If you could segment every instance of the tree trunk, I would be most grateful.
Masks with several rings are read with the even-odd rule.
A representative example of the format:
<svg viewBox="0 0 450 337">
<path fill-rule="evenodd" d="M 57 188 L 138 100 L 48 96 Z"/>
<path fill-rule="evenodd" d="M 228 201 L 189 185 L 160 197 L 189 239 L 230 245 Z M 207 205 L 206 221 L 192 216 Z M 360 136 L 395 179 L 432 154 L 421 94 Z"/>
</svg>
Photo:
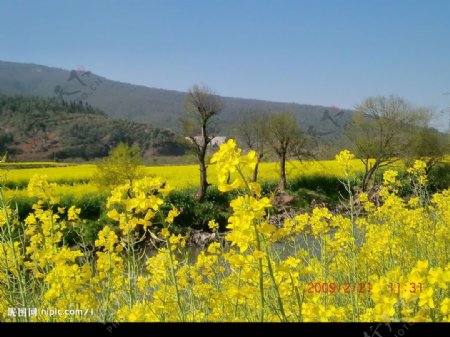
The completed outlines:
<svg viewBox="0 0 450 337">
<path fill-rule="evenodd" d="M 259 153 L 258 152 L 257 159 L 258 159 L 254 170 L 253 173 L 253 182 L 257 182 L 258 175 L 259 171 L 259 164 L 261 161 L 264 155 L 265 154 Z"/>
<path fill-rule="evenodd" d="M 207 188 L 209 184 L 208 185 L 207 178 L 207 170 L 205 162 L 205 154 L 207 153 L 201 153 L 198 157 L 199 161 L 200 171 L 200 185 L 196 197 L 198 201 L 203 201 L 204 197 L 205 197 Z"/>
<path fill-rule="evenodd" d="M 363 181 L 363 187 L 362 185 L 363 191 L 364 192 L 366 192 L 368 188 L 368 186 L 374 173 L 375 173 L 379 166 L 379 162 L 377 160 L 372 167 L 365 173 Z"/>
<path fill-rule="evenodd" d="M 257 181 L 258 176 L 259 160 L 256 164 L 255 168 L 254 168 L 252 181 L 255 182 Z"/>
<path fill-rule="evenodd" d="M 434 159 L 434 158 L 430 159 L 426 162 L 425 174 L 428 176 L 431 170 L 436 163 Z"/>
<path fill-rule="evenodd" d="M 287 154 L 283 153 L 280 158 L 280 180 L 278 185 L 278 189 L 280 192 L 284 192 L 286 189 L 286 184 L 287 186 L 286 179 L 286 168 L 285 170 L 286 162 L 286 155 Z"/>
</svg>

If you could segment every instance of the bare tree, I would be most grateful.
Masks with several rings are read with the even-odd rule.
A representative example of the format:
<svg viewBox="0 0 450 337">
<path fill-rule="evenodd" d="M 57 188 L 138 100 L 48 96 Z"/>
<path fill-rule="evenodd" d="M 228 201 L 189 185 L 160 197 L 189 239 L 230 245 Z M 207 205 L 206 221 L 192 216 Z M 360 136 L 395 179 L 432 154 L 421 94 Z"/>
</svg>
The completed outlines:
<svg viewBox="0 0 450 337">
<path fill-rule="evenodd" d="M 200 186 L 196 196 L 199 201 L 204 199 L 208 185 L 207 176 L 207 166 L 205 161 L 208 145 L 214 137 L 214 132 L 210 119 L 220 113 L 223 108 L 223 102 L 209 87 L 195 85 L 189 90 L 185 104 L 185 112 L 181 119 L 181 126 L 183 134 L 188 137 L 197 156 L 200 169 Z"/>
<path fill-rule="evenodd" d="M 238 125 L 235 126 L 235 130 L 238 140 L 246 147 L 256 152 L 258 161 L 253 172 L 253 181 L 256 182 L 258 177 L 258 171 L 259 163 L 265 155 L 267 148 L 267 140 L 268 118 L 267 112 L 263 112 L 251 111 L 252 112 L 245 113 L 241 119 Z"/>
<path fill-rule="evenodd" d="M 362 185 L 363 191 L 367 190 L 374 174 L 380 167 L 388 165 L 405 156 L 408 147 L 410 142 L 410 132 L 418 126 L 427 124 L 429 116 L 428 110 L 421 108 L 417 108 L 412 106 L 399 97 L 391 96 L 389 97 L 369 97 L 356 107 L 356 111 L 352 118 L 346 131 L 347 136 L 353 144 L 353 153 L 364 163 L 365 171 Z"/>
<path fill-rule="evenodd" d="M 266 140 L 269 147 L 274 151 L 278 158 L 280 167 L 280 178 L 278 186 L 278 191 L 283 191 L 287 188 L 286 167 L 286 161 L 293 156 L 297 157 L 300 153 L 300 149 L 303 145 L 306 138 L 301 130 L 293 113 L 288 111 L 280 113 L 271 113 L 267 119 L 267 136 Z"/>
</svg>

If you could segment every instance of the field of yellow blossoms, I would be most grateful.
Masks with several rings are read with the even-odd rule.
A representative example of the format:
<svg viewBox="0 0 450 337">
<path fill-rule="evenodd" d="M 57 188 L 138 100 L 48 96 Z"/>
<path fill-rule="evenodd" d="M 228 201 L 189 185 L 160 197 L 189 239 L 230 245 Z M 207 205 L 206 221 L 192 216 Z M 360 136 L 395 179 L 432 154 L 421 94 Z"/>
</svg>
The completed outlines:
<svg viewBox="0 0 450 337">
<path fill-rule="evenodd" d="M 64 233 L 71 232 L 83 238 L 79 217 L 80 210 L 74 207 L 60 207 L 54 193 L 57 186 L 38 176 L 31 177 L 27 191 L 38 199 L 24 222 L 19 221 L 16 207 L 2 193 L 0 202 L 0 321 L 242 321 L 249 322 L 384 321 L 450 321 L 449 265 L 450 189 L 429 195 L 423 162 L 418 161 L 408 170 L 415 195 L 407 200 L 398 196 L 400 185 L 397 171 L 389 170 L 384 173 L 384 182 L 377 201 L 365 194 L 349 195 L 348 212 L 333 215 L 327 208 L 316 208 L 311 212 L 287 218 L 280 227 L 269 221 L 272 206 L 269 198 L 261 194 L 260 186 L 250 180 L 257 156 L 251 151 L 244 155 L 231 139 L 212 157 L 217 173 L 215 181 L 220 191 L 242 191 L 231 203 L 232 213 L 225 238 L 212 243 L 192 261 L 185 256 L 186 237 L 173 233 L 173 221 L 181 212 L 174 207 L 168 212 L 162 211 L 170 186 L 157 177 L 149 177 L 115 189 L 107 200 L 108 216 L 117 225 L 104 227 L 98 235 L 93 251 L 82 245 L 71 247 L 64 241 Z M 342 181 L 350 192 L 353 155 L 344 149 L 336 158 L 343 171 Z M 150 236 L 157 248 L 150 253 L 142 247 Z M 213 220 L 209 224 L 212 231 L 217 231 L 217 224 Z"/>
<path fill-rule="evenodd" d="M 95 174 L 96 166 L 92 164 L 81 164 L 56 167 L 23 168 L 14 170 L 14 166 L 7 170 L 3 171 L 4 179 L 12 183 L 19 184 L 26 184 L 34 175 L 47 176 L 50 181 L 55 182 L 70 183 L 72 182 L 87 181 Z M 176 166 L 145 166 L 143 170 L 149 176 L 156 176 L 169 183 L 175 188 L 179 189 L 189 187 L 197 187 L 199 179 L 199 170 L 198 165 L 178 165 Z M 304 175 L 337 175 L 342 176 L 344 172 L 335 160 L 309 161 L 302 162 L 294 160 L 287 163 L 286 169 L 288 178 L 292 178 Z M 278 178 L 278 163 L 272 162 L 262 162 L 259 167 L 259 175 L 263 181 L 276 181 Z M 209 180 L 213 184 L 217 184 L 216 170 L 213 164 L 208 167 Z M 363 167 L 360 160 L 351 160 L 352 167 L 358 171 L 362 171 Z M 24 167 L 26 163 L 20 163 Z"/>
</svg>

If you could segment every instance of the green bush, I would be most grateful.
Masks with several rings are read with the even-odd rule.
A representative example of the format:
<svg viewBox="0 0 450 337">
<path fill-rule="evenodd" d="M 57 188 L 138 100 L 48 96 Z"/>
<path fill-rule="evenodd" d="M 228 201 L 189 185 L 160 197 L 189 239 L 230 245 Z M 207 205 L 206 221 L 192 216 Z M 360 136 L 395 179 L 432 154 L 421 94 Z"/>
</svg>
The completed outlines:
<svg viewBox="0 0 450 337">
<path fill-rule="evenodd" d="M 20 220 L 24 220 L 28 215 L 28 214 L 32 212 L 32 206 L 37 200 L 37 198 L 33 197 L 27 197 L 23 196 L 25 197 L 18 197 L 14 198 L 11 202 L 11 207 L 14 208 L 17 206 L 18 214 Z"/>
<path fill-rule="evenodd" d="M 81 209 L 80 216 L 81 221 L 78 225 L 77 234 L 70 226 L 65 230 L 63 239 L 69 246 L 81 244 L 80 233 L 84 236 L 84 242 L 93 245 L 99 231 L 107 224 L 112 222 L 104 213 L 106 196 L 101 194 L 93 193 L 85 194 L 80 197 L 76 197 L 71 195 L 61 197 L 60 202 L 57 206 L 55 206 L 54 212 L 57 213 L 57 207 L 64 207 L 67 209 L 72 206 L 74 206 Z M 17 207 L 19 219 L 22 221 L 32 212 L 32 205 L 37 202 L 37 197 L 19 196 L 11 199 L 11 206 L 14 210 Z"/>
<path fill-rule="evenodd" d="M 347 194 L 344 186 L 337 177 L 328 176 L 320 175 L 312 175 L 310 176 L 302 176 L 292 179 L 288 180 L 288 190 L 292 192 L 298 191 L 301 189 L 305 189 L 317 192 L 323 194 L 327 196 L 333 200 L 338 200 L 340 196 L 346 196 Z"/>
<path fill-rule="evenodd" d="M 235 194 L 229 193 L 222 193 L 218 191 L 216 187 L 211 186 L 207 191 L 204 201 L 200 202 L 194 198 L 195 190 L 193 189 L 188 189 L 173 191 L 168 196 L 167 201 L 168 205 L 172 204 L 180 210 L 180 215 L 175 218 L 174 224 L 179 227 L 186 228 L 190 227 L 196 229 L 200 229 L 207 230 L 209 221 L 214 219 L 220 226 L 221 231 L 225 229 L 230 212 L 229 203 Z"/>
<path fill-rule="evenodd" d="M 450 187 L 450 163 L 440 163 L 432 167 L 432 168 L 428 174 L 428 179 L 427 188 L 429 192 L 433 193 L 441 191 Z M 398 195 L 402 197 L 406 197 L 410 196 L 413 192 L 410 179 L 411 175 L 405 170 L 398 170 L 397 168 L 398 174 L 397 179 L 401 182 L 401 186 L 399 188 Z M 383 178 L 383 173 L 388 169 L 386 169 L 379 172 L 376 177 L 376 183 L 381 185 Z"/>
<path fill-rule="evenodd" d="M 59 185 L 66 185 L 73 186 L 79 184 L 88 184 L 91 180 L 87 178 L 62 178 L 60 179 L 54 180 L 50 180 L 50 182 L 55 183 Z M 2 182 L 2 186 L 9 189 L 26 189 L 29 183 L 29 180 L 7 181 Z"/>
<path fill-rule="evenodd" d="M 71 227 L 66 228 L 63 233 L 63 240 L 68 246 L 81 245 L 82 242 L 93 247 L 96 240 L 98 236 L 98 232 L 104 227 L 107 222 L 105 220 L 107 219 L 100 219 L 96 220 L 83 220 L 78 224 L 76 230 Z M 79 237 L 83 235 L 83 239 Z"/>
<path fill-rule="evenodd" d="M 450 188 L 450 163 L 441 163 L 434 166 L 429 173 L 428 177 L 429 181 L 429 186 L 431 191 L 434 192 Z"/>
<path fill-rule="evenodd" d="M 88 193 L 78 197 L 71 195 L 61 197 L 58 207 L 64 207 L 69 208 L 71 205 L 81 209 L 80 218 L 90 220 L 96 220 L 100 218 L 103 211 L 106 198 L 106 195 L 95 193 Z M 37 201 L 37 197 L 19 196 L 12 199 L 12 205 L 14 208 L 17 203 L 19 217 L 23 221 L 32 210 L 32 205 Z"/>
<path fill-rule="evenodd" d="M 91 220 L 95 220 L 99 219 L 102 213 L 105 206 L 106 195 L 99 193 L 87 193 L 80 196 L 69 195 L 61 197 L 60 202 L 60 207 L 67 207 L 74 206 L 81 209 L 80 218 L 85 219 Z"/>
</svg>

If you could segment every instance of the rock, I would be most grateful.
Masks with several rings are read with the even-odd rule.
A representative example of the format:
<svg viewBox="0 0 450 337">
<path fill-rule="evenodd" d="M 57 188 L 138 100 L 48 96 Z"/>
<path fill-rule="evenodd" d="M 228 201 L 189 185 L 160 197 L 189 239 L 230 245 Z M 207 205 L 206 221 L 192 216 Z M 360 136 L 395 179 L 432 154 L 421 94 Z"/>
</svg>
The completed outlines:
<svg viewBox="0 0 450 337">
<path fill-rule="evenodd" d="M 272 204 L 275 208 L 285 208 L 289 206 L 295 198 L 296 197 L 286 194 L 283 194 L 276 196 L 273 201 Z"/>
<path fill-rule="evenodd" d="M 187 245 L 192 246 L 197 246 L 203 248 L 207 246 L 211 243 L 215 241 L 217 237 L 216 233 L 211 233 L 203 231 L 197 230 L 193 230 L 190 234 L 188 239 L 187 241 Z"/>
</svg>

